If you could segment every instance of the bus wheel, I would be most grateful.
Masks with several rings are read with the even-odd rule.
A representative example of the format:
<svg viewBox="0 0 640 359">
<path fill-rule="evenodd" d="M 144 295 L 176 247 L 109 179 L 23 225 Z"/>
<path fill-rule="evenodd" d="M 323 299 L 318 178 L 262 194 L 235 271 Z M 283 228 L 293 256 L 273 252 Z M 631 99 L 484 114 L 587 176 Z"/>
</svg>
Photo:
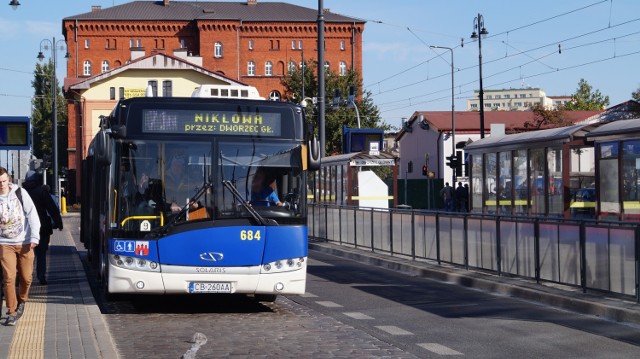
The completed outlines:
<svg viewBox="0 0 640 359">
<path fill-rule="evenodd" d="M 277 298 L 277 295 L 275 294 L 255 294 L 254 297 L 256 301 L 261 302 L 275 302 Z"/>
</svg>

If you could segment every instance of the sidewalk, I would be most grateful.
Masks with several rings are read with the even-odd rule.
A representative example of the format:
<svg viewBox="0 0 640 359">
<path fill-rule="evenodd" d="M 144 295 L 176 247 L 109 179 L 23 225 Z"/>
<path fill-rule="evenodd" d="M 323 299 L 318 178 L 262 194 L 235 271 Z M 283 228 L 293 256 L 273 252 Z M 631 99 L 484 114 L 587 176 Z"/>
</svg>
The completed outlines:
<svg viewBox="0 0 640 359">
<path fill-rule="evenodd" d="M 592 315 L 615 321 L 640 325 L 640 305 L 630 298 L 614 298 L 612 294 L 606 294 L 594 292 L 583 293 L 580 288 L 560 285 L 551 283 L 539 284 L 533 280 L 495 275 L 443 264 L 439 266 L 435 263 L 416 261 L 401 257 L 318 241 L 310 241 L 309 249 L 392 270 L 404 272 L 408 274 L 467 287 L 532 301 L 558 308 L 588 315 Z"/>
<path fill-rule="evenodd" d="M 63 216 L 64 224 L 63 232 L 55 230 L 51 238 L 48 261 L 48 286 L 41 286 L 35 278 L 31 287 L 29 300 L 26 305 L 24 314 L 15 327 L 0 326 L 0 358 L 56 358 L 61 359 L 74 358 L 119 358 L 99 308 L 94 299 L 70 231 L 78 229 L 69 227 L 78 225 L 77 217 L 80 213 L 70 213 Z M 6 309 L 3 305 L 1 319 L 2 324 L 6 315 Z"/>
</svg>

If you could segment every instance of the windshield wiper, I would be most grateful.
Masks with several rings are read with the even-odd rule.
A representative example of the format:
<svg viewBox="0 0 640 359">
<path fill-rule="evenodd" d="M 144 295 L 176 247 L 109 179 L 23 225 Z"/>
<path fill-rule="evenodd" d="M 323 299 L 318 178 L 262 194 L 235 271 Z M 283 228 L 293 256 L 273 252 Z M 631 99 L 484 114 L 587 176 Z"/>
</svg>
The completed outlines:
<svg viewBox="0 0 640 359">
<path fill-rule="evenodd" d="M 191 205 L 197 202 L 208 189 L 213 187 L 210 182 L 204 182 L 203 184 L 189 202 L 173 217 L 171 221 L 148 234 L 148 236 L 154 237 L 163 236 L 167 234 L 168 230 L 176 224 L 179 219 L 187 213 Z"/>
<path fill-rule="evenodd" d="M 223 180 L 222 183 L 242 205 L 256 221 L 260 224 L 264 226 L 271 225 L 278 225 L 274 220 L 268 220 L 261 216 L 251 205 L 247 203 L 237 189 L 231 182 L 227 180 Z"/>
</svg>

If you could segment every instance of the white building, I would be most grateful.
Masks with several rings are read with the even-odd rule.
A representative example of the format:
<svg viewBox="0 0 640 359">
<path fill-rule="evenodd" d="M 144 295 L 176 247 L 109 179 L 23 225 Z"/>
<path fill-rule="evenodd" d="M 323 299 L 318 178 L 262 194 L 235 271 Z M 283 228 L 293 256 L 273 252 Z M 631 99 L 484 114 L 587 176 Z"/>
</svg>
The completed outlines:
<svg viewBox="0 0 640 359">
<path fill-rule="evenodd" d="M 571 96 L 547 96 L 544 90 L 539 88 L 526 88 L 522 89 L 511 89 L 489 90 L 484 90 L 484 111 L 528 111 L 533 104 L 540 104 L 549 109 L 556 108 L 560 105 L 564 105 L 571 100 Z M 467 111 L 479 111 L 480 106 L 479 91 L 474 91 L 474 98 L 467 100 Z"/>
</svg>

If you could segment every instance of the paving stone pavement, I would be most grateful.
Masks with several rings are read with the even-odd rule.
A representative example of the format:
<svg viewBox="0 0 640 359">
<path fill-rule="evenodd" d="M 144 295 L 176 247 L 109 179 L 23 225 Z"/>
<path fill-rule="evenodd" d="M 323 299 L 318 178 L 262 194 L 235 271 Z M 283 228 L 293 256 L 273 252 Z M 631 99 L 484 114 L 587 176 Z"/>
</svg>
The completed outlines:
<svg viewBox="0 0 640 359">
<path fill-rule="evenodd" d="M 5 358 L 119 358 L 100 311 L 90 290 L 84 270 L 74 243 L 70 228 L 79 224 L 79 217 L 77 213 L 71 213 L 63 217 L 65 230 L 54 232 L 51 239 L 48 257 L 47 286 L 41 286 L 35 278 L 31 287 L 29 300 L 26 304 L 25 313 L 15 327 L 0 326 L 0 357 Z M 2 308 L 2 319 L 6 314 L 6 307 Z"/>
</svg>

